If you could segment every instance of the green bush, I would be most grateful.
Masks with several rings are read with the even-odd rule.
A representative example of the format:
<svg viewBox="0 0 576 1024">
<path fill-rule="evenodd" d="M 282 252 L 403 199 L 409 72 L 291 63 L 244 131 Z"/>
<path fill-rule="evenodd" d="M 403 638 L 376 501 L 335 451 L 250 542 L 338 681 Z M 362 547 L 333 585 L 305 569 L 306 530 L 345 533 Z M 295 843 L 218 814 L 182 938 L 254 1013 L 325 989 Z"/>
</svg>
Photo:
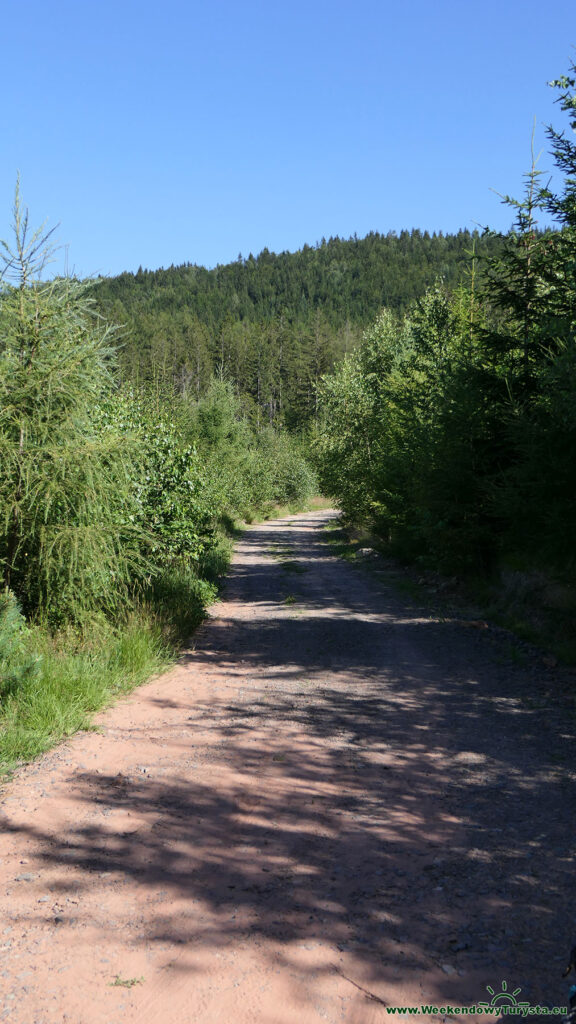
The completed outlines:
<svg viewBox="0 0 576 1024">
<path fill-rule="evenodd" d="M 134 439 L 134 458 L 130 472 L 132 497 L 128 519 L 145 541 L 145 549 L 151 576 L 162 574 L 172 565 L 195 563 L 213 542 L 215 525 L 220 511 L 216 495 L 210 485 L 204 462 L 194 445 L 187 443 L 180 424 L 173 419 L 174 403 L 172 407 L 149 394 L 128 389 L 116 392 L 101 410 L 102 424 L 113 433 L 121 431 Z"/>
<path fill-rule="evenodd" d="M 285 433 L 280 433 L 268 427 L 258 435 L 258 443 L 253 455 L 256 463 L 254 477 L 262 477 L 265 500 L 275 504 L 301 503 L 317 492 L 318 483 L 313 468 L 305 457 L 296 439 Z"/>
<path fill-rule="evenodd" d="M 481 568 L 494 547 L 495 509 L 488 496 L 498 470 L 498 409 L 493 397 L 496 389 L 492 368 L 486 364 L 476 332 L 470 328 L 470 311 L 477 319 L 481 316 L 471 295 L 463 291 L 452 297 L 438 284 L 423 299 L 409 317 L 399 320 L 385 311 L 366 334 L 360 347 L 335 374 L 325 379 L 321 395 L 327 423 L 315 442 L 323 491 L 337 498 L 348 519 L 367 522 L 404 557 L 427 557 L 437 566 L 451 570 Z"/>
<path fill-rule="evenodd" d="M 220 510 L 220 514 L 247 519 L 268 510 L 276 504 L 304 501 L 315 491 L 317 483 L 315 475 L 297 440 L 287 433 L 268 428 L 258 431 L 247 420 L 241 402 L 227 382 L 214 380 L 205 397 L 195 404 L 190 414 L 189 429 L 206 467 L 208 488 Z"/>
</svg>

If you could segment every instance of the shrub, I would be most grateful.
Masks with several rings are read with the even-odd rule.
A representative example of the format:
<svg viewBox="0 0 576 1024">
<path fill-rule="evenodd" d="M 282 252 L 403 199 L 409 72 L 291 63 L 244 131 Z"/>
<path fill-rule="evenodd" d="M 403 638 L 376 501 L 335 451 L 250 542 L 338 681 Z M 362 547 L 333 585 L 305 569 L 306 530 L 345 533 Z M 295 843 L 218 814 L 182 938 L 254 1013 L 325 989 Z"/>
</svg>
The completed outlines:
<svg viewBox="0 0 576 1024">
<path fill-rule="evenodd" d="M 29 631 L 15 596 L 7 589 L 0 593 L 0 701 L 15 692 L 18 686 L 37 672 L 39 661 L 39 657 L 30 651 Z"/>
</svg>

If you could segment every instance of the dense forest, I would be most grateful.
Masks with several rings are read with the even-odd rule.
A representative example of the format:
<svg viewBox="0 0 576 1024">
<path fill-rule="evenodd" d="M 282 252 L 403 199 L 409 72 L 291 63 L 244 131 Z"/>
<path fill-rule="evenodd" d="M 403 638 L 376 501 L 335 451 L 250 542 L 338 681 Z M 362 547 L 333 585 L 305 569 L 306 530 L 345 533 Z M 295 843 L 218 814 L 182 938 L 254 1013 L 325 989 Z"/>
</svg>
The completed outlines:
<svg viewBox="0 0 576 1024">
<path fill-rule="evenodd" d="M 318 416 L 317 387 L 322 376 L 357 345 L 362 333 L 383 306 L 403 313 L 439 278 L 452 288 L 469 279 L 474 254 L 477 274 L 502 245 L 499 236 L 461 231 L 453 236 L 416 231 L 386 234 L 372 233 L 362 239 L 332 238 L 294 253 L 273 254 L 267 251 L 212 270 L 193 265 L 127 274 L 99 281 L 94 293 L 104 317 L 125 327 L 121 363 L 125 378 L 139 382 L 162 381 L 179 391 L 200 398 L 214 375 L 229 381 L 255 422 L 284 423 L 293 429 Z"/>
</svg>

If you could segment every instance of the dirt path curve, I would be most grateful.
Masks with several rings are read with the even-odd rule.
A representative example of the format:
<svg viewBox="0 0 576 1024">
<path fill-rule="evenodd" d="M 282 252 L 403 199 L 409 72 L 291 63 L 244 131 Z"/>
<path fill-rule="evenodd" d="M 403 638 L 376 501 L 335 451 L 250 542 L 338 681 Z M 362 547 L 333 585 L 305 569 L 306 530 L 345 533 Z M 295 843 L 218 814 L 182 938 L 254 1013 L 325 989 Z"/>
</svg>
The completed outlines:
<svg viewBox="0 0 576 1024">
<path fill-rule="evenodd" d="M 330 556 L 323 529 L 332 513 L 316 512 L 252 527 L 239 543 L 226 595 L 197 637 L 197 647 L 174 671 L 147 685 L 100 717 L 101 733 L 83 733 L 17 775 L 2 793 L 1 814 L 0 1020 L 16 1024 L 302 1024 L 317 1022 L 370 1024 L 388 1019 L 385 1005 L 458 1004 L 487 999 L 486 986 L 522 988 L 521 999 L 558 1004 L 567 993 L 559 975 L 574 932 L 574 721 L 565 698 L 550 702 L 541 668 L 511 662 L 498 635 L 432 617 L 365 572 Z"/>
</svg>

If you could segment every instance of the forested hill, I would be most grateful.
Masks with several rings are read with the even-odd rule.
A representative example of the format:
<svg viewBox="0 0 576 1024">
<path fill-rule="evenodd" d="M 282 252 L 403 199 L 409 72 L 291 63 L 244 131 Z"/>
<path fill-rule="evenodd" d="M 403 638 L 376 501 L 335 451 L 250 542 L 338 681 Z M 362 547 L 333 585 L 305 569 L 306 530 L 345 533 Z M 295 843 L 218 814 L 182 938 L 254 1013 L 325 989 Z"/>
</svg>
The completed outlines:
<svg viewBox="0 0 576 1024">
<path fill-rule="evenodd" d="M 94 287 L 99 307 L 106 318 L 125 327 L 122 361 L 124 377 L 143 383 L 150 381 L 201 398 L 214 375 L 229 381 L 243 401 L 245 410 L 256 424 L 281 422 L 298 428 L 317 412 L 317 383 L 358 340 L 383 306 L 401 313 L 441 277 L 449 287 L 469 280 L 472 249 L 478 257 L 477 270 L 482 268 L 482 257 L 495 252 L 499 239 L 461 231 L 453 236 L 416 231 L 385 235 L 372 233 L 362 239 L 334 239 L 290 253 L 273 254 L 267 250 L 210 270 L 191 264 L 152 271 L 141 270 L 102 280 Z"/>
<path fill-rule="evenodd" d="M 463 230 L 454 235 L 413 230 L 385 235 L 373 232 L 362 238 L 323 240 L 315 246 L 305 245 L 300 251 L 275 254 L 265 249 L 257 256 L 239 257 L 235 262 L 209 270 L 193 264 L 156 270 L 141 270 L 102 280 L 98 289 L 101 303 L 123 307 L 127 313 L 146 310 L 156 312 L 189 309 L 209 328 L 217 328 L 229 317 L 251 321 L 283 316 L 290 321 L 305 321 L 319 309 L 334 327 L 347 322 L 365 325 L 371 321 L 382 306 L 402 312 L 440 276 L 451 286 L 463 280 L 473 245 L 479 258 L 494 251 L 497 239 Z"/>
</svg>

